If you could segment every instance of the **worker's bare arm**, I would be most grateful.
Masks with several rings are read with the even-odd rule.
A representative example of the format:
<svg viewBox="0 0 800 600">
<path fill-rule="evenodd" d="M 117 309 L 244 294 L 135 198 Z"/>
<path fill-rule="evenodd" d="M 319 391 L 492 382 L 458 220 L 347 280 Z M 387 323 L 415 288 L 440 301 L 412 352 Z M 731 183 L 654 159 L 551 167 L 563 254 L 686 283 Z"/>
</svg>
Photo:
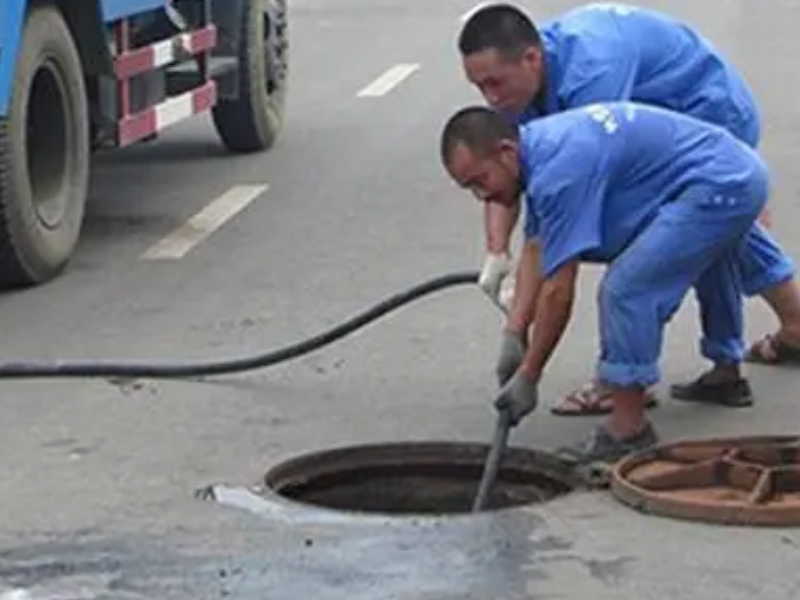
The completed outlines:
<svg viewBox="0 0 800 600">
<path fill-rule="evenodd" d="M 552 276 L 541 283 L 536 304 L 536 318 L 531 339 L 520 369 L 523 374 L 534 380 L 539 380 L 546 365 L 553 351 L 560 340 L 571 316 L 575 293 L 575 287 L 580 262 L 574 259 L 560 267 Z"/>
<path fill-rule="evenodd" d="M 520 207 L 519 203 L 516 203 L 512 206 L 508 206 L 495 202 L 484 202 L 484 222 L 486 241 L 486 251 L 493 254 L 508 254 L 513 230 L 519 217 Z"/>
<path fill-rule="evenodd" d="M 534 319 L 538 295 L 543 281 L 541 274 L 539 257 L 540 251 L 538 242 L 534 240 L 527 240 L 524 244 L 517 269 L 516 279 L 513 302 L 507 320 L 506 328 L 510 331 L 521 334 L 525 338 L 528 327 Z"/>
</svg>

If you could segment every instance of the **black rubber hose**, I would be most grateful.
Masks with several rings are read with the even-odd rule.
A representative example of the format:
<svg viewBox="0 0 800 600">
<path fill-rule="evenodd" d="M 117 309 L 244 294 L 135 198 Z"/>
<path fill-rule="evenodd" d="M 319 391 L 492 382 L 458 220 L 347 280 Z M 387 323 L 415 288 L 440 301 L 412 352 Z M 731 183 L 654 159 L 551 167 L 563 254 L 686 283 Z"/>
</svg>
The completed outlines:
<svg viewBox="0 0 800 600">
<path fill-rule="evenodd" d="M 429 280 L 388 298 L 373 307 L 322 333 L 294 344 L 255 356 L 216 361 L 166 362 L 159 363 L 110 360 L 94 360 L 12 361 L 0 363 L 0 378 L 87 377 L 128 377 L 173 378 L 227 374 L 262 368 L 292 359 L 330 344 L 392 311 L 421 297 L 449 287 L 477 283 L 479 274 L 476 270 L 448 274 Z"/>
</svg>

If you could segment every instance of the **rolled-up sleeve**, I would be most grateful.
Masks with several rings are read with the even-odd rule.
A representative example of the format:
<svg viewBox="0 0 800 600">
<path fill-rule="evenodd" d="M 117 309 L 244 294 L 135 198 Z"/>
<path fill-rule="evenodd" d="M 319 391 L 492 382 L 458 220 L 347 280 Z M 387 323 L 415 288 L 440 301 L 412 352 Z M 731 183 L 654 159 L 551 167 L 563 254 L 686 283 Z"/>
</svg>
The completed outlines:
<svg viewBox="0 0 800 600">
<path fill-rule="evenodd" d="M 600 147 L 596 137 L 582 136 L 565 141 L 562 151 L 541 170 L 536 179 L 532 180 L 528 193 L 525 232 L 527 238 L 538 238 L 542 251 L 541 267 L 544 277 L 549 277 L 565 263 L 579 257 L 584 253 L 600 248 L 603 242 L 603 205 L 608 183 L 605 171 L 604 149 Z"/>
</svg>

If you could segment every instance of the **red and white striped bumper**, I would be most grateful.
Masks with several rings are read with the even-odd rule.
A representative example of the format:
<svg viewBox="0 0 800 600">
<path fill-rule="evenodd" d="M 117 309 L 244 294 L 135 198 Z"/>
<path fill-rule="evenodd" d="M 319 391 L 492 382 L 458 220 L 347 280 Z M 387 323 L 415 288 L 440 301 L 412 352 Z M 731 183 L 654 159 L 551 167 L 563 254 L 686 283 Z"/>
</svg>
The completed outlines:
<svg viewBox="0 0 800 600">
<path fill-rule="evenodd" d="M 124 80 L 155 69 L 160 68 L 172 63 L 188 59 L 197 54 L 211 50 L 217 45 L 217 29 L 213 24 L 201 29 L 187 33 L 140 48 L 123 52 L 115 58 L 115 71 L 117 79 Z"/>
<path fill-rule="evenodd" d="M 129 93 L 129 80 L 134 76 L 161 68 L 173 63 L 190 59 L 195 55 L 210 51 L 217 44 L 217 31 L 216 26 L 210 25 L 201 29 L 187 33 L 141 48 L 121 52 L 115 59 L 115 75 L 120 82 L 121 106 L 121 117 L 118 123 L 117 145 L 126 146 L 148 137 L 184 119 L 208 110 L 217 103 L 217 84 L 211 79 L 194 89 L 178 96 L 171 97 L 138 113 L 128 114 L 129 103 L 126 98 Z"/>
<path fill-rule="evenodd" d="M 145 110 L 122 119 L 118 125 L 118 142 L 120 146 L 130 145 L 180 121 L 201 112 L 208 110 L 216 104 L 217 98 L 217 90 L 215 81 L 209 81 L 202 86 L 184 94 L 169 99 Z"/>
</svg>

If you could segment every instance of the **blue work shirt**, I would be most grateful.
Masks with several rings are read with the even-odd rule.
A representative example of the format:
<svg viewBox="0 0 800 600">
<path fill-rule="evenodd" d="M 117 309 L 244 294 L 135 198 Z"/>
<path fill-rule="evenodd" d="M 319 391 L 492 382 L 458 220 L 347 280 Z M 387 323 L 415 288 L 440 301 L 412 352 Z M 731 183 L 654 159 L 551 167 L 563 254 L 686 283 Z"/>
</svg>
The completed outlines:
<svg viewBox="0 0 800 600">
<path fill-rule="evenodd" d="M 766 168 L 757 153 L 720 127 L 653 106 L 624 102 L 593 105 L 534 120 L 520 127 L 520 165 L 526 205 L 525 236 L 540 240 L 542 274 L 547 278 L 564 264 L 573 259 L 595 262 L 611 262 L 654 219 L 663 204 L 674 201 L 690 188 L 700 186 L 714 190 L 715 194 L 707 197 L 711 211 L 715 202 L 732 201 L 732 197 L 746 195 L 756 188 L 760 194 L 766 186 Z"/>
<path fill-rule="evenodd" d="M 545 62 L 546 82 L 542 93 L 520 118 L 520 123 L 542 116 L 598 102 L 629 100 L 663 107 L 720 125 L 751 146 L 757 146 L 760 133 L 758 109 L 752 93 L 745 81 L 710 42 L 679 21 L 657 12 L 618 4 L 592 4 L 571 11 L 554 20 L 541 24 L 540 31 Z"/>
</svg>

